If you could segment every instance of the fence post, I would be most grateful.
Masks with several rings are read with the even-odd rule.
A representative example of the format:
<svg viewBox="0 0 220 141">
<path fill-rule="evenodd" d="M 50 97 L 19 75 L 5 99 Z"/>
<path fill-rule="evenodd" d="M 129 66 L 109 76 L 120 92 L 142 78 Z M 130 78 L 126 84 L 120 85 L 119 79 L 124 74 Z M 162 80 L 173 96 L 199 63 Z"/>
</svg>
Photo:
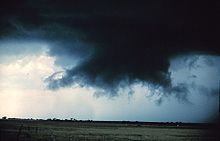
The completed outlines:
<svg viewBox="0 0 220 141">
<path fill-rule="evenodd" d="M 22 123 L 21 126 L 20 125 L 19 130 L 17 136 L 17 141 L 19 141 L 19 137 L 22 131 L 23 125 Z"/>
</svg>

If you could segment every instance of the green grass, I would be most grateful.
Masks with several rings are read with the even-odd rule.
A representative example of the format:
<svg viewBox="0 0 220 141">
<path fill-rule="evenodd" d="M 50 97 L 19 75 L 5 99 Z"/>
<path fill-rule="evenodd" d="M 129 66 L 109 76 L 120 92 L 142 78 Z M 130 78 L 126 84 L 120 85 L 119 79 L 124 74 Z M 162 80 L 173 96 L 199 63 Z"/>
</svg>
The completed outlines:
<svg viewBox="0 0 220 141">
<path fill-rule="evenodd" d="M 10 141 L 16 140 L 37 141 L 95 141 L 99 140 L 102 141 L 122 141 L 126 140 L 131 141 L 154 140 L 169 141 L 174 141 L 178 140 L 187 141 L 214 140 L 218 140 L 218 131 L 213 129 L 206 129 L 202 128 L 202 129 L 186 127 L 167 126 L 145 125 L 138 126 L 134 124 L 119 124 L 107 123 L 85 122 L 73 122 L 51 121 L 31 121 L 18 120 L 14 121 L 0 121 L 1 137 L 2 141 L 10 139 L 8 136 L 11 136 Z M 20 134 L 18 133 L 20 129 Z"/>
</svg>

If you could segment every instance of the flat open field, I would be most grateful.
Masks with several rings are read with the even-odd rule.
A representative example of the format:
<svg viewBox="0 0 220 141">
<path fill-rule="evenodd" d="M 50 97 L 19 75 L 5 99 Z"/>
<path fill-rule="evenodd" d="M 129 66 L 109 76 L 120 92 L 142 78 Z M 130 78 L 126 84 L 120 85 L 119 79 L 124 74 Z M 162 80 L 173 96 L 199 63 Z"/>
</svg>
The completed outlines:
<svg viewBox="0 0 220 141">
<path fill-rule="evenodd" d="M 217 128 L 206 126 L 187 125 L 181 124 L 180 125 L 174 124 L 161 125 L 155 124 L 151 124 L 135 122 L 131 123 L 115 122 L 95 122 L 63 121 L 57 121 L 35 120 L 0 120 L 0 141 L 125 141 L 132 141 L 153 140 L 157 141 L 158 140 L 168 141 L 172 140 L 174 141 L 178 140 L 187 141 L 194 141 L 207 140 L 207 141 L 216 140 L 217 141 L 219 137 Z"/>
</svg>

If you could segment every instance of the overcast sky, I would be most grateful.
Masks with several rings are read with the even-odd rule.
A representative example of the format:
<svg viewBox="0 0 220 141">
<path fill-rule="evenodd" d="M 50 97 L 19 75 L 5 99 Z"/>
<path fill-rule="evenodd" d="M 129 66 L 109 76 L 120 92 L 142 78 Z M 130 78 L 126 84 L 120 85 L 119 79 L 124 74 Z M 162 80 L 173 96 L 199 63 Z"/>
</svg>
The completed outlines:
<svg viewBox="0 0 220 141">
<path fill-rule="evenodd" d="M 13 0 L 9 0 L 0 6 L 1 13 L 0 18 L 0 116 L 31 118 L 68 118 L 102 120 L 132 120 L 165 122 L 169 121 L 194 122 L 213 122 L 218 119 L 219 111 L 219 103 L 220 59 L 217 39 L 218 39 L 215 21 L 215 3 L 198 3 L 151 1 L 133 1 L 119 2 L 109 1 L 105 2 L 99 1 L 76 1 L 72 2 L 67 0 L 62 1 L 42 0 L 23 0 L 19 3 Z"/>
</svg>

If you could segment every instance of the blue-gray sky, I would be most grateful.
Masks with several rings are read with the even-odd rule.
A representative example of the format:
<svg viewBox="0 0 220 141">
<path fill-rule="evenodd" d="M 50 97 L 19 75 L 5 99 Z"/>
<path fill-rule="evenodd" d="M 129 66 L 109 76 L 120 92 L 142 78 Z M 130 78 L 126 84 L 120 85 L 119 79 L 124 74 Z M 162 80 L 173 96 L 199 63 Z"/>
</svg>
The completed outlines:
<svg viewBox="0 0 220 141">
<path fill-rule="evenodd" d="M 0 65 L 1 69 L 0 78 L 1 103 L 0 114 L 10 116 L 45 118 L 53 117 L 64 118 L 75 118 L 101 120 L 127 120 L 160 121 L 207 122 L 215 121 L 218 117 L 219 112 L 219 90 L 220 62 L 215 25 L 214 3 L 198 3 L 151 1 L 135 1 L 118 2 L 110 1 L 106 2 L 96 1 L 54 1 L 48 0 L 44 1 L 24 0 L 18 3 L 13 0 L 9 0 L 1 5 L 0 30 Z M 5 104 L 8 108 L 3 108 Z"/>
</svg>

